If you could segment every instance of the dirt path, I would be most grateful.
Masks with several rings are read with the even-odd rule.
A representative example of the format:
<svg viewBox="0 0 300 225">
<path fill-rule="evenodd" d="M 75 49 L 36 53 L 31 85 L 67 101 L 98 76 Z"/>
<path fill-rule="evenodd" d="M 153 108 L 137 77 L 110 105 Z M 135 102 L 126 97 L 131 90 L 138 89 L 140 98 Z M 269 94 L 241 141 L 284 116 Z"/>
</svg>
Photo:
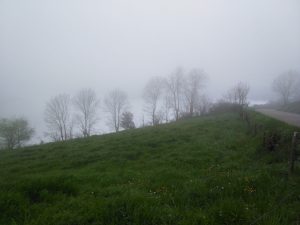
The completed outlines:
<svg viewBox="0 0 300 225">
<path fill-rule="evenodd" d="M 274 118 L 295 126 L 300 127 L 300 115 L 298 114 L 291 113 L 279 111 L 271 109 L 257 109 L 256 111 L 260 112 L 261 113 Z"/>
</svg>

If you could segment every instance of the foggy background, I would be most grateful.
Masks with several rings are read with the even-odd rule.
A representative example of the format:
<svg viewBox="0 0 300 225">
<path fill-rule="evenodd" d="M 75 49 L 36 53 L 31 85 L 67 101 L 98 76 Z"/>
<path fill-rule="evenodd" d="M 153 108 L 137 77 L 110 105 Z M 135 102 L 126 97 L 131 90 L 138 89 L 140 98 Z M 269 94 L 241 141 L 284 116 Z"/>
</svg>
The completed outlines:
<svg viewBox="0 0 300 225">
<path fill-rule="evenodd" d="M 28 119 L 36 131 L 36 140 L 44 139 L 43 132 L 46 131 L 44 120 L 45 103 L 52 97 L 61 93 L 73 95 L 82 88 L 93 88 L 101 100 L 112 89 L 119 88 L 127 92 L 136 121 L 139 125 L 143 108 L 142 91 L 149 78 L 155 76 L 168 76 L 178 65 L 189 71 L 192 68 L 202 68 L 209 77 L 206 89 L 207 95 L 214 100 L 219 98 L 238 81 L 247 82 L 251 88 L 249 97 L 251 101 L 265 101 L 272 98 L 271 81 L 279 74 L 289 69 L 300 70 L 300 0 L 294 0 L 154 0 L 150 1 L 132 0 L 88 0 L 82 1 L 68 0 L 25 0 L 0 0 L 0 118 L 22 116 Z M 101 133 L 106 131 L 104 113 L 100 111 L 101 122 L 97 129 Z"/>
</svg>

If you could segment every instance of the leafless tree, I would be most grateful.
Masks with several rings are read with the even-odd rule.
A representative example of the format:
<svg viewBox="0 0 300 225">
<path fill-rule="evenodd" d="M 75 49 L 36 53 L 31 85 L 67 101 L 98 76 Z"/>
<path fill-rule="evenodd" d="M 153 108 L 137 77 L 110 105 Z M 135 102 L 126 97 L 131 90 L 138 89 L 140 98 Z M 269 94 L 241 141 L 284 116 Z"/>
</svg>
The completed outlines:
<svg viewBox="0 0 300 225">
<path fill-rule="evenodd" d="M 106 97 L 104 101 L 104 106 L 105 110 L 109 115 L 108 121 L 108 125 L 112 128 L 117 132 L 118 132 L 120 128 L 121 118 L 122 113 L 128 108 L 128 100 L 127 96 L 125 92 L 118 89 L 111 91 Z"/>
<path fill-rule="evenodd" d="M 272 88 L 274 92 L 276 92 L 280 97 L 282 101 L 283 105 L 285 105 L 289 103 L 292 98 L 296 96 L 298 89 L 299 91 L 300 81 L 300 74 L 296 71 L 291 70 L 281 74 L 276 78 L 274 80 L 272 84 Z"/>
<path fill-rule="evenodd" d="M 2 139 L 4 143 L 5 148 L 10 149 L 15 149 L 16 147 L 20 147 L 27 141 L 31 138 L 34 132 L 33 128 L 30 127 L 28 122 L 26 119 L 20 118 L 16 118 L 18 119 L 4 119 L 0 120 L 0 136 Z"/>
<path fill-rule="evenodd" d="M 77 110 L 76 117 L 75 116 L 76 121 L 79 125 L 79 128 L 84 138 L 90 136 L 92 130 L 98 119 L 97 115 L 97 111 L 99 106 L 100 101 L 97 98 L 96 92 L 91 89 L 83 89 L 74 97 L 73 101 L 74 105 Z"/>
<path fill-rule="evenodd" d="M 224 97 L 225 102 L 230 102 L 228 103 L 236 104 L 240 106 L 244 106 L 248 105 L 247 99 L 250 91 L 250 88 L 248 84 L 247 83 L 239 82 L 234 87 L 230 89 Z"/>
<path fill-rule="evenodd" d="M 143 128 L 144 127 L 146 126 L 144 113 L 142 113 L 140 119 L 140 123 L 139 127 Z"/>
<path fill-rule="evenodd" d="M 250 86 L 246 83 L 239 82 L 234 88 L 238 101 L 238 104 L 242 106 L 248 105 L 247 99 L 248 97 L 248 95 L 250 91 Z"/>
<path fill-rule="evenodd" d="M 212 107 L 212 103 L 210 99 L 205 95 L 201 95 L 197 101 L 197 103 L 195 109 L 197 113 L 197 115 L 204 115 L 208 113 Z"/>
<path fill-rule="evenodd" d="M 171 98 L 171 108 L 173 109 L 174 115 L 176 120 L 178 120 L 180 116 L 180 111 L 182 107 L 183 101 L 183 94 L 184 88 L 183 90 L 184 84 L 183 86 L 184 80 L 184 73 L 182 68 L 178 68 L 167 78 L 166 83 L 166 88 Z"/>
<path fill-rule="evenodd" d="M 206 77 L 203 70 L 195 69 L 193 69 L 186 75 L 184 85 L 184 91 L 186 106 L 189 115 L 193 117 L 195 109 L 196 108 L 197 102 L 200 98 L 200 91 L 204 86 L 204 84 Z"/>
<path fill-rule="evenodd" d="M 238 104 L 238 101 L 237 96 L 235 92 L 235 90 L 236 89 L 232 88 L 230 89 L 229 89 L 225 95 L 223 97 L 224 102 L 227 102 L 233 104 Z"/>
<path fill-rule="evenodd" d="M 159 110 L 156 114 L 154 120 L 154 125 L 158 125 L 163 123 L 165 116 L 164 112 L 161 110 Z"/>
<path fill-rule="evenodd" d="M 152 125 L 155 125 L 157 108 L 158 108 L 159 100 L 162 94 L 163 84 L 163 79 L 159 77 L 154 77 L 149 80 L 144 89 L 143 97 L 145 102 L 145 111 L 150 115 L 152 123 Z"/>
<path fill-rule="evenodd" d="M 70 106 L 71 100 L 69 95 L 65 94 L 61 94 L 54 97 L 47 103 L 45 113 L 45 121 L 49 130 L 48 134 L 52 139 L 56 141 L 58 140 L 63 141 L 71 138 L 72 136 L 72 122 L 70 114 Z"/>
<path fill-rule="evenodd" d="M 162 105 L 162 109 L 164 117 L 164 121 L 167 123 L 169 122 L 169 118 L 171 106 L 171 101 L 172 99 L 168 93 L 167 91 L 164 95 Z"/>
</svg>

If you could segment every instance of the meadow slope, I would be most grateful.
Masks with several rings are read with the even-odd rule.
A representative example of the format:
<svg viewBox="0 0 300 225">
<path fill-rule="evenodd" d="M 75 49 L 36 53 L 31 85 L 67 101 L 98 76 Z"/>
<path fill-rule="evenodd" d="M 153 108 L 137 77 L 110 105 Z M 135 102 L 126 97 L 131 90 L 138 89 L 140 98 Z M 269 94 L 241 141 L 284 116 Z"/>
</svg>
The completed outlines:
<svg viewBox="0 0 300 225">
<path fill-rule="evenodd" d="M 258 114 L 253 114 L 258 122 L 263 125 L 256 136 L 237 115 L 227 114 L 188 119 L 174 123 L 152 127 L 131 130 L 118 133 L 68 141 L 64 143 L 52 143 L 11 151 L 0 151 L 0 225 L 7 225 L 95 225 L 99 224 L 112 225 L 152 225 L 167 224 L 172 225 L 197 224 L 253 224 L 292 225 L 300 221 L 300 178 L 299 170 L 291 177 L 287 177 L 287 161 L 289 138 L 294 128 Z M 262 144 L 263 130 L 278 131 L 283 135 L 273 152 L 266 151 Z"/>
</svg>

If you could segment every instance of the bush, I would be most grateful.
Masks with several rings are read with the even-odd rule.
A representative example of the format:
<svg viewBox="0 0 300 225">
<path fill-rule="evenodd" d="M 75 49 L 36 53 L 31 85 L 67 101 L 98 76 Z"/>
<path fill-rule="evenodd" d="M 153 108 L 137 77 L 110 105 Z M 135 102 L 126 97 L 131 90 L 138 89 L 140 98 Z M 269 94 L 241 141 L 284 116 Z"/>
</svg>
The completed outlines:
<svg viewBox="0 0 300 225">
<path fill-rule="evenodd" d="M 225 102 L 217 102 L 219 103 L 215 103 L 212 108 L 210 112 L 210 113 L 215 114 L 220 114 L 230 112 L 239 112 L 241 110 L 241 106 L 237 104 Z"/>
</svg>

